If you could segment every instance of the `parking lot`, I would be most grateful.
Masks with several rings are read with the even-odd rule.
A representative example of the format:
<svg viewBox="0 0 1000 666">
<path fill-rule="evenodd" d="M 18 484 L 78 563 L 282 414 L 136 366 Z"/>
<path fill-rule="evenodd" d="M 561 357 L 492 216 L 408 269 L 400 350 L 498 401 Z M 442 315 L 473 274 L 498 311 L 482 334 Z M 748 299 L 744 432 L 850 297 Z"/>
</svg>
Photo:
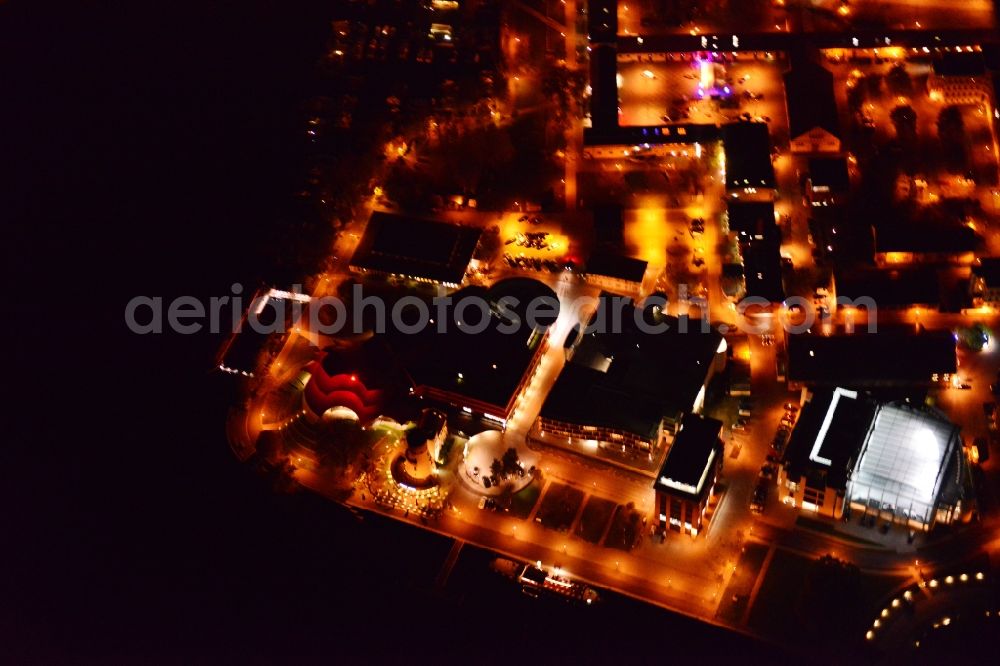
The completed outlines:
<svg viewBox="0 0 1000 666">
<path fill-rule="evenodd" d="M 682 123 L 713 124 L 732 121 L 746 116 L 767 121 L 772 125 L 772 133 L 787 126 L 782 78 L 783 60 L 756 60 L 749 56 L 727 62 L 698 59 L 695 54 L 627 54 L 619 57 L 618 72 L 620 79 L 620 123 L 625 126 L 644 126 Z"/>
<path fill-rule="evenodd" d="M 901 181 L 895 194 L 898 199 L 911 197 L 920 204 L 933 204 L 942 199 L 972 197 L 979 199 L 985 211 L 995 214 L 1000 208 L 1000 199 L 993 181 L 997 163 L 996 149 L 987 104 L 958 104 L 965 142 L 963 169 L 950 166 L 940 145 L 939 117 L 948 104 L 928 94 L 927 81 L 931 66 L 924 57 L 916 61 L 900 49 L 882 49 L 878 58 L 852 59 L 837 57 L 837 51 L 828 51 L 824 66 L 832 72 L 841 125 L 848 139 L 846 149 L 863 155 L 869 145 L 886 145 L 897 138 L 891 115 L 895 107 L 910 106 L 915 113 L 915 145 L 904 151 L 903 157 L 916 162 L 913 184 Z M 892 70 L 901 64 L 906 75 L 900 84 L 893 81 Z M 853 92 L 863 99 L 859 110 L 853 109 L 848 101 Z M 964 175 L 971 175 L 973 181 L 964 179 Z M 867 133 L 861 126 L 867 124 Z"/>
</svg>

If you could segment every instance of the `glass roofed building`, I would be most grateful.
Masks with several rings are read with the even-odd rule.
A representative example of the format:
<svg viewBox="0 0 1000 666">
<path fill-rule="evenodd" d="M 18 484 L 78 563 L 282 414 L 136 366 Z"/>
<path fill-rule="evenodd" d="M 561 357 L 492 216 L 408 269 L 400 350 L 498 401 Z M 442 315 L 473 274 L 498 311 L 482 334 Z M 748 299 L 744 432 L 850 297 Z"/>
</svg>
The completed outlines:
<svg viewBox="0 0 1000 666">
<path fill-rule="evenodd" d="M 904 404 L 890 404 L 879 408 L 848 485 L 848 498 L 852 508 L 870 513 L 874 511 L 887 521 L 908 523 L 913 528 L 928 529 L 936 522 L 949 522 L 961 512 L 961 500 L 952 489 L 962 481 L 962 452 L 958 427 L 936 413 Z"/>
<path fill-rule="evenodd" d="M 904 402 L 878 403 L 868 394 L 838 387 L 808 393 L 784 454 L 778 474 L 779 495 L 784 503 L 835 518 L 863 516 L 862 522 L 873 519 L 908 526 L 912 529 L 928 530 L 937 523 L 950 523 L 972 510 L 973 492 L 969 468 L 966 464 L 958 427 L 937 410 Z"/>
</svg>

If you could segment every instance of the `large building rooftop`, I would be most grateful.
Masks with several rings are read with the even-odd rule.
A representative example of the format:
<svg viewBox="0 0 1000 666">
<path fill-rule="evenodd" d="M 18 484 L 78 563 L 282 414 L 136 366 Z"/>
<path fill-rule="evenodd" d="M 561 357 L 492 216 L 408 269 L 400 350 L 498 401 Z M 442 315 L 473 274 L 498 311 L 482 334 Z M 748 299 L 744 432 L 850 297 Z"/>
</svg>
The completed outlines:
<svg viewBox="0 0 1000 666">
<path fill-rule="evenodd" d="M 754 188 L 771 188 L 775 186 L 774 174 L 771 158 L 771 147 L 767 123 L 738 122 L 725 125 L 722 132 L 722 139 L 724 143 L 726 183 L 728 189 L 753 187 Z"/>
<path fill-rule="evenodd" d="M 586 265 L 586 273 L 590 275 L 609 277 L 634 282 L 641 283 L 645 274 L 648 265 L 646 261 L 608 252 L 601 251 L 591 256 Z"/>
<path fill-rule="evenodd" d="M 774 202 L 742 202 L 737 200 L 727 202 L 727 213 L 729 230 L 737 235 L 739 242 L 754 238 L 763 239 L 777 233 L 774 215 Z"/>
<path fill-rule="evenodd" d="M 773 202 L 745 202 L 732 200 L 727 203 L 729 230 L 736 234 L 743 258 L 746 295 L 777 303 L 784 300 L 784 292 L 781 269 L 780 246 L 780 233 L 775 223 Z"/>
<path fill-rule="evenodd" d="M 853 267 L 845 270 L 835 269 L 836 296 L 854 300 L 865 297 L 871 297 L 879 308 L 902 308 L 918 305 L 934 307 L 941 302 L 940 285 L 937 274 L 933 268 L 925 267 L 900 270 L 860 269 Z"/>
<path fill-rule="evenodd" d="M 833 390 L 815 391 L 804 405 L 791 436 L 784 457 L 784 463 L 791 477 L 805 476 L 812 481 L 811 486 L 817 488 L 827 486 L 842 490 L 846 487 L 847 476 L 866 438 L 877 407 L 872 400 L 856 392 L 838 388 Z"/>
<path fill-rule="evenodd" d="M 618 7 L 616 0 L 594 0 L 587 3 L 587 22 L 588 38 L 591 43 L 613 42 L 617 39 L 618 25 L 617 17 Z"/>
<path fill-rule="evenodd" d="M 453 285 L 460 284 L 478 243 L 481 233 L 481 229 L 381 212 L 374 212 L 351 261 L 351 268 L 359 269 Z"/>
<path fill-rule="evenodd" d="M 663 418 L 692 411 L 705 383 L 723 339 L 717 331 L 702 332 L 701 322 L 662 316 L 662 321 L 669 329 L 657 333 L 641 330 L 635 319 L 636 307 L 625 298 L 621 308 L 612 300 L 621 298 L 602 293 L 599 307 L 587 327 L 596 328 L 606 325 L 607 330 L 584 332 L 542 407 L 541 416 L 568 423 L 621 430 L 646 438 L 653 438 Z M 621 318 L 613 318 L 612 313 L 619 309 L 622 313 Z M 620 321 L 620 330 L 614 332 L 613 325 Z M 653 316 L 650 310 L 644 316 Z"/>
<path fill-rule="evenodd" d="M 599 130 L 613 131 L 618 128 L 618 113 L 617 64 L 615 49 L 611 46 L 605 45 L 595 45 L 591 47 L 590 60 L 590 72 L 591 100 L 590 105 L 592 125 Z"/>
<path fill-rule="evenodd" d="M 789 129 L 791 137 L 797 137 L 819 127 L 836 137 L 840 136 L 832 73 L 816 62 L 803 58 L 795 61 L 790 71 L 784 74 L 784 81 L 789 119 Z"/>
<path fill-rule="evenodd" d="M 418 332 L 390 329 L 389 344 L 394 355 L 416 388 L 423 387 L 482 403 L 495 416 L 506 418 L 506 411 L 533 359 L 544 332 L 558 314 L 558 300 L 553 292 L 541 282 L 523 278 L 500 281 L 489 290 L 479 287 L 467 287 L 453 294 L 451 305 L 441 310 L 432 310 L 433 316 L 447 318 L 447 325 L 441 328 L 442 321 L 433 318 Z M 516 331 L 510 331 L 511 319 L 492 306 L 485 324 L 480 324 L 482 313 L 479 303 L 494 305 L 504 296 L 516 297 L 520 305 L 507 307 L 521 321 Z M 529 327 L 526 309 L 533 298 L 546 297 L 553 306 L 549 311 L 541 309 L 537 328 Z M 409 322 L 414 319 L 404 314 L 402 318 Z M 458 326 L 455 320 L 465 320 Z"/>
<path fill-rule="evenodd" d="M 654 483 L 655 489 L 696 501 L 700 500 L 710 488 L 713 465 L 722 457 L 722 447 L 719 437 L 723 425 L 721 421 L 695 414 L 688 414 L 683 419 L 681 428 L 675 438 Z"/>
<path fill-rule="evenodd" d="M 932 62 L 932 68 L 935 75 L 942 76 L 954 76 L 963 77 L 982 76 L 986 74 L 986 63 L 983 53 L 977 52 L 970 53 L 946 53 Z"/>
<path fill-rule="evenodd" d="M 788 336 L 788 380 L 818 386 L 866 387 L 900 385 L 921 385 L 930 383 L 934 375 L 953 374 L 956 370 L 955 339 L 950 331 L 923 331 L 916 333 L 909 329 L 883 329 L 869 334 L 859 327 L 855 333 L 830 335 L 802 334 Z"/>
<path fill-rule="evenodd" d="M 877 403 L 867 395 L 838 387 L 832 390 L 814 392 L 806 402 L 791 437 L 783 462 L 787 477 L 816 490 L 830 489 L 856 509 L 925 529 L 938 520 L 937 508 L 944 508 L 943 522 L 951 522 L 961 507 L 968 479 L 962 460 L 959 428 L 936 410 L 904 402 Z"/>
<path fill-rule="evenodd" d="M 878 222 L 874 225 L 875 233 L 875 248 L 877 253 L 900 252 L 923 254 L 956 254 L 973 252 L 978 248 L 982 240 L 975 231 L 963 224 L 934 220 L 889 220 Z"/>
<path fill-rule="evenodd" d="M 781 268 L 780 243 L 776 237 L 772 236 L 761 240 L 752 239 L 741 245 L 744 265 L 744 275 L 746 290 L 746 296 L 765 300 L 771 303 L 781 303 L 785 297 Z"/>
<path fill-rule="evenodd" d="M 841 157 L 811 158 L 808 163 L 809 178 L 813 189 L 819 191 L 828 191 L 832 193 L 842 193 L 848 191 L 850 184 L 850 178 L 846 159 Z"/>
<path fill-rule="evenodd" d="M 905 404 L 891 404 L 880 407 L 849 484 L 848 499 L 879 511 L 890 511 L 895 515 L 927 526 L 934 522 L 934 512 L 939 494 L 948 483 L 945 474 L 951 463 L 950 457 L 960 448 L 959 428 L 940 415 Z"/>
</svg>

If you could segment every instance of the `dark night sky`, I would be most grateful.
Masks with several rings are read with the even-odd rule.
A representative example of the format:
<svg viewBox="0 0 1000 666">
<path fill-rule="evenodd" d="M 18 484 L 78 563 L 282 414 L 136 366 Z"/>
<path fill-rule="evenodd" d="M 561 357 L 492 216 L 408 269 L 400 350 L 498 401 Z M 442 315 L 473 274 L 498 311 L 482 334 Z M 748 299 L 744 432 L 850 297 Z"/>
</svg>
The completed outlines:
<svg viewBox="0 0 1000 666">
<path fill-rule="evenodd" d="M 377 655 L 413 649 L 400 619 L 385 620 L 384 600 L 422 599 L 433 641 L 430 651 L 459 653 L 508 630 L 534 650 L 567 649 L 596 656 L 654 649 L 664 635 L 703 635 L 722 651 L 745 649 L 745 642 L 642 607 L 622 614 L 605 632 L 567 624 L 575 614 L 557 615 L 516 596 L 487 619 L 475 598 L 464 605 L 426 593 L 448 544 L 424 533 L 356 521 L 332 505 L 306 495 L 276 496 L 230 455 L 222 430 L 227 396 L 218 379 L 206 375 L 217 342 L 207 336 L 140 337 L 126 334 L 122 313 L 127 299 L 136 295 L 224 294 L 231 283 L 268 275 L 269 249 L 257 239 L 273 225 L 302 179 L 301 103 L 313 86 L 311 66 L 328 32 L 331 2 L 274 2 L 82 4 L 84 8 L 25 2 L 0 3 L 0 146 L 7 173 L 2 179 L 6 357 L 10 368 L 0 481 L 0 655 L 12 658 L 122 657 L 125 662 L 144 658 L 333 656 L 346 653 Z M 502 653 L 491 649 L 477 657 L 499 659 Z"/>
</svg>

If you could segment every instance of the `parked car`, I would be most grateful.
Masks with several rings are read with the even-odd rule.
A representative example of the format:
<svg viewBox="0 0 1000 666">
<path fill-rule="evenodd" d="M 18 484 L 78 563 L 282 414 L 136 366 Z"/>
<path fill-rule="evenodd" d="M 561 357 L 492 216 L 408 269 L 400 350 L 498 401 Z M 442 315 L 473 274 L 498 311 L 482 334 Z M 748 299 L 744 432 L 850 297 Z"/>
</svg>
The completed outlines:
<svg viewBox="0 0 1000 666">
<path fill-rule="evenodd" d="M 758 514 L 762 512 L 766 504 L 767 498 L 767 493 L 768 485 L 766 481 L 762 480 L 759 481 L 754 490 L 750 505 L 751 511 Z"/>
</svg>

